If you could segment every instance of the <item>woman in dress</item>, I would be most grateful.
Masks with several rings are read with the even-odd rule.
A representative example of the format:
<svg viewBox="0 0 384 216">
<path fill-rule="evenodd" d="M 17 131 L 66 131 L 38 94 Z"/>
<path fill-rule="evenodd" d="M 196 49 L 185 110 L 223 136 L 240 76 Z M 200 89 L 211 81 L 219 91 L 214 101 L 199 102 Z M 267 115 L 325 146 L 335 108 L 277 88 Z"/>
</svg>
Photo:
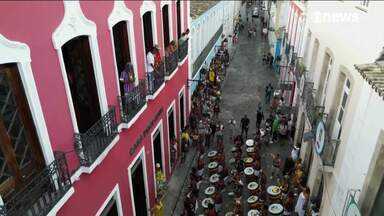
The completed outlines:
<svg viewBox="0 0 384 216">
<path fill-rule="evenodd" d="M 295 208 L 295 214 L 296 212 L 298 216 L 303 216 L 305 215 L 306 205 L 307 207 L 310 191 L 308 187 L 306 187 L 300 194 L 297 200 Z"/>
</svg>

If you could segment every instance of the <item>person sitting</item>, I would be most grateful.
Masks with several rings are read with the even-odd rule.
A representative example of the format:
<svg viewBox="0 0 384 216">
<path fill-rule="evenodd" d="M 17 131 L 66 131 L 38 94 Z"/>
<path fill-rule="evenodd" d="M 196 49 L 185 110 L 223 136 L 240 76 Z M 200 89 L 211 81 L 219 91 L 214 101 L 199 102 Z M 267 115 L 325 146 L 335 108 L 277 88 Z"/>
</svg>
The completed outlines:
<svg viewBox="0 0 384 216">
<path fill-rule="evenodd" d="M 208 216 L 217 216 L 217 213 L 214 207 L 214 204 L 210 203 L 208 205 L 208 209 L 207 207 L 205 215 L 206 214 Z"/>
<path fill-rule="evenodd" d="M 283 204 L 284 210 L 283 215 L 288 216 L 288 215 L 292 215 L 294 210 L 294 203 L 295 199 L 294 194 L 292 191 L 288 192 L 286 200 L 285 198 Z"/>
</svg>

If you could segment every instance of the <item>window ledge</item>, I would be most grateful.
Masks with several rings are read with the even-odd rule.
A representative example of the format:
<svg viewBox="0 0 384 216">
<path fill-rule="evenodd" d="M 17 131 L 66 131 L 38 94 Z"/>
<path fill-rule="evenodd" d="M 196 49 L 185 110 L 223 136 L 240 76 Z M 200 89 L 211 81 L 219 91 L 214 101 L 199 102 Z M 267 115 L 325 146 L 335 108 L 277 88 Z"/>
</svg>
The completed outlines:
<svg viewBox="0 0 384 216">
<path fill-rule="evenodd" d="M 185 58 L 177 64 L 180 66 L 182 66 L 185 62 L 188 56 L 188 53 Z"/>
<path fill-rule="evenodd" d="M 122 129 L 129 129 L 137 120 L 145 110 L 147 108 L 147 104 L 145 104 L 135 115 L 128 123 L 121 123 L 118 127 L 118 129 L 119 133 L 120 133 Z"/>
<path fill-rule="evenodd" d="M 90 167 L 80 166 L 80 167 L 71 177 L 72 184 L 73 183 L 79 180 L 80 180 L 80 176 L 84 173 L 91 174 L 96 167 L 101 163 L 108 154 L 110 150 L 114 147 L 119 140 L 119 135 L 117 135 L 105 149 L 92 164 Z"/>
<path fill-rule="evenodd" d="M 66 193 L 56 204 L 50 211 L 47 215 L 48 216 L 56 216 L 57 213 L 64 205 L 74 193 L 75 191 L 73 187 L 73 185 Z"/>
<path fill-rule="evenodd" d="M 154 100 L 157 96 L 162 90 L 165 86 L 165 83 L 163 83 L 153 95 L 147 95 L 147 99 L 150 100 Z"/>
<path fill-rule="evenodd" d="M 355 6 L 355 8 L 362 11 L 366 13 L 368 13 L 368 8 L 363 6 Z"/>
<path fill-rule="evenodd" d="M 172 78 L 176 73 L 178 69 L 178 67 L 176 67 L 176 68 L 169 76 L 165 76 L 165 80 L 169 81 L 169 80 L 173 79 Z"/>
</svg>

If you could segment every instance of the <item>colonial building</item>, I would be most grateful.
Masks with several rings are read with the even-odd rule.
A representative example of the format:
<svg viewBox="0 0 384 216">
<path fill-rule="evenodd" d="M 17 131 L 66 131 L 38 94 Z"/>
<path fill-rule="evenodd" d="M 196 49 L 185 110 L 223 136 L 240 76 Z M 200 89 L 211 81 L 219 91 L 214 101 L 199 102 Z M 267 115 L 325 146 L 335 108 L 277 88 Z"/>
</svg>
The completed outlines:
<svg viewBox="0 0 384 216">
<path fill-rule="evenodd" d="M 188 53 L 189 40 L 178 40 L 188 28 L 189 1 L 66 1 L 22 2 L 0 2 L 0 129 L 1 133 L 0 164 L 1 170 L 0 175 L 1 215 L 149 215 L 157 194 L 155 179 L 155 164 L 159 164 L 167 179 L 171 176 L 175 161 L 171 158 L 170 142 L 180 136 L 180 131 L 186 123 L 188 114 L 188 99 L 187 82 L 189 66 Z M 152 66 L 147 64 L 146 55 L 156 44 L 160 48 L 155 63 L 153 77 L 148 79 L 147 73 Z"/>
<path fill-rule="evenodd" d="M 383 56 L 377 57 L 383 46 L 384 30 L 373 25 L 378 20 L 383 20 L 384 3 L 377 1 L 332 1 L 327 3 L 312 1 L 307 1 L 305 36 L 302 63 L 307 69 L 297 74 L 300 79 L 300 85 L 297 96 L 299 109 L 296 130 L 295 143 L 301 147 L 301 157 L 304 163 L 304 167 L 308 173 L 307 185 L 311 190 L 311 202 L 320 205 L 320 215 L 383 215 L 383 209 L 382 185 L 383 179 L 382 162 L 384 117 L 383 112 Z"/>
</svg>

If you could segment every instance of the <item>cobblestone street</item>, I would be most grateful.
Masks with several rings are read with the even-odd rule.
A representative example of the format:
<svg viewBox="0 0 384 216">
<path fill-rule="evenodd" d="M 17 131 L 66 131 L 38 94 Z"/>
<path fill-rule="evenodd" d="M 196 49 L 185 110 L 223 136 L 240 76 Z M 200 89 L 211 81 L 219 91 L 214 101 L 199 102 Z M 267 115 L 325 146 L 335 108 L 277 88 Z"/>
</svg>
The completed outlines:
<svg viewBox="0 0 384 216">
<path fill-rule="evenodd" d="M 249 39 L 247 36 L 247 23 L 244 30 L 240 33 L 239 42 L 236 46 L 232 57 L 232 61 L 227 71 L 227 76 L 222 89 L 222 97 L 221 112 L 219 117 L 225 128 L 224 133 L 225 154 L 228 167 L 230 167 L 228 160 L 233 157 L 231 151 L 233 143 L 229 138 L 230 131 L 227 126 L 229 120 L 234 119 L 236 122 L 236 134 L 241 133 L 240 124 L 241 118 L 246 114 L 250 120 L 250 125 L 248 137 L 253 137 L 256 130 L 256 110 L 260 104 L 263 108 L 265 118 L 268 116 L 267 107 L 264 100 L 265 86 L 270 83 L 276 88 L 278 76 L 267 65 L 263 64 L 262 57 L 266 50 L 267 45 L 258 31 L 256 35 Z M 168 191 L 165 200 L 165 215 L 180 215 L 183 209 L 183 201 L 188 185 L 188 179 L 191 167 L 191 163 L 194 165 L 198 157 L 194 148 L 188 154 L 186 162 L 178 167 L 175 171 L 169 183 Z M 265 170 L 268 177 L 267 186 L 275 183 L 269 178 L 272 165 L 271 153 L 280 153 L 283 162 L 291 148 L 286 140 L 283 140 L 278 143 L 274 143 L 268 146 L 262 145 L 260 154 L 262 169 Z M 225 188 L 222 193 L 224 202 L 220 215 L 224 215 L 227 212 L 233 210 L 233 197 L 230 196 L 231 188 Z M 207 180 L 202 183 L 201 188 L 205 189 L 209 185 L 209 181 Z M 204 190 L 200 190 L 200 198 L 205 198 Z M 197 213 L 203 213 L 203 209 L 200 205 Z M 259 21 L 255 19 L 257 28 L 259 31 Z M 243 16 L 246 16 L 243 10 Z M 251 16 L 249 20 L 251 23 Z M 243 210 L 246 212 L 247 208 Z"/>
</svg>

